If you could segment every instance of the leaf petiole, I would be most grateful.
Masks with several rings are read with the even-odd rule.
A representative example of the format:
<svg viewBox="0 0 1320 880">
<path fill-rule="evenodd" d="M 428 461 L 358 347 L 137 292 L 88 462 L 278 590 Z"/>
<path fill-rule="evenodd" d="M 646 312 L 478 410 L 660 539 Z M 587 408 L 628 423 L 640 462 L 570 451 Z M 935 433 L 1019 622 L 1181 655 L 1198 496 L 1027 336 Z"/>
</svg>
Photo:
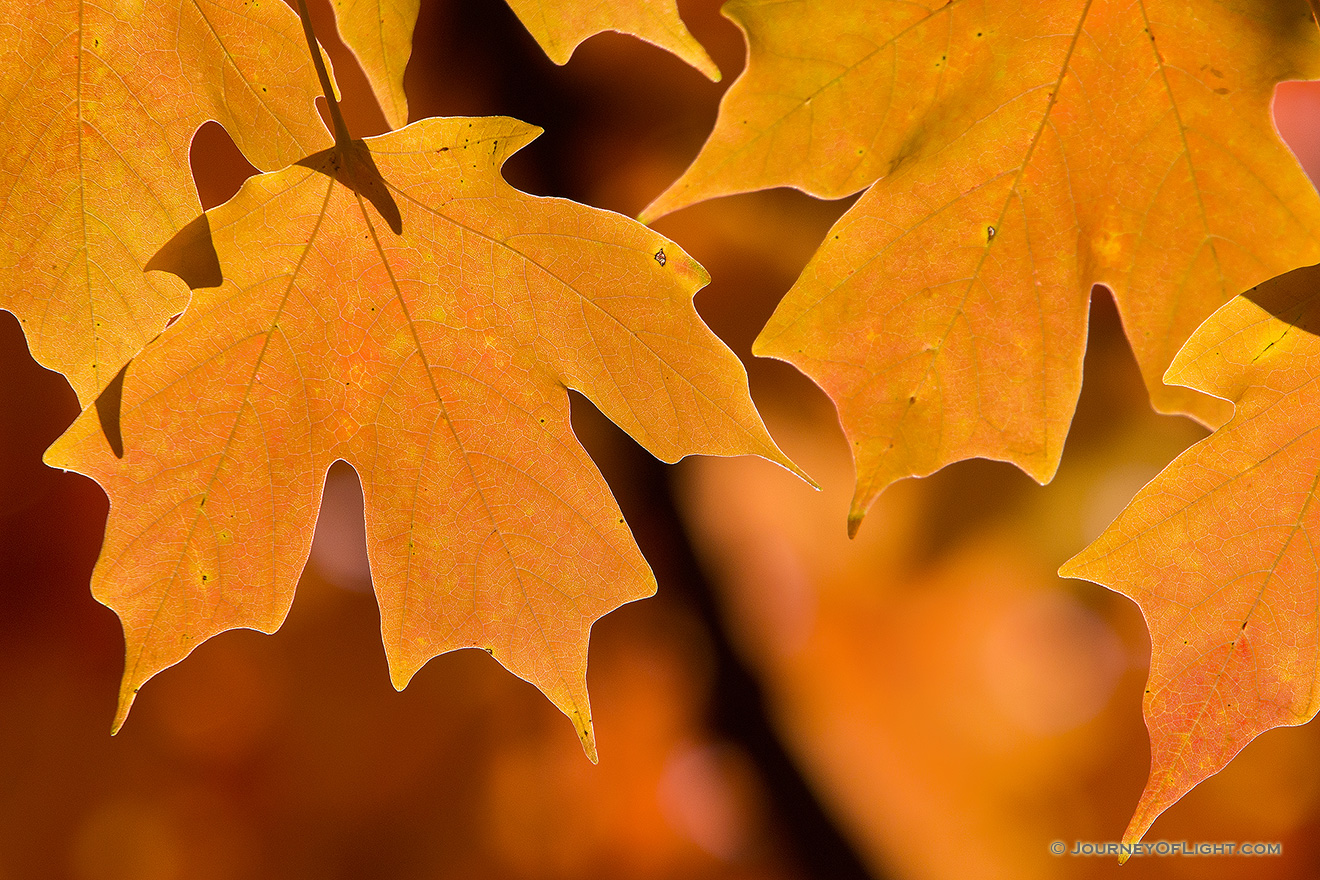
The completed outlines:
<svg viewBox="0 0 1320 880">
<path fill-rule="evenodd" d="M 352 140 L 339 108 L 335 93 L 319 47 L 305 0 L 298 0 L 298 11 L 315 69 L 326 99 L 333 127 L 336 147 L 343 151 Z"/>
</svg>

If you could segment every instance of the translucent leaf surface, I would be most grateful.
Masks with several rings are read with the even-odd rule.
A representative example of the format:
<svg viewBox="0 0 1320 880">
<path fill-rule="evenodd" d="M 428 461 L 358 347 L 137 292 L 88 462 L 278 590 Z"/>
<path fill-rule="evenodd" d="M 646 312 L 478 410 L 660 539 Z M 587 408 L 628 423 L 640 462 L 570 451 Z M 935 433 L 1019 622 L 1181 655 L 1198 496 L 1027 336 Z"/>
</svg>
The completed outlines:
<svg viewBox="0 0 1320 880">
<path fill-rule="evenodd" d="M 61 0 L 0 5 L 0 306 L 19 316 L 35 359 L 67 376 L 84 405 L 105 388 L 124 364 L 188 302 L 188 290 L 168 275 L 145 276 L 142 266 L 171 235 L 201 210 L 189 171 L 189 143 L 196 128 L 211 118 L 221 122 L 254 165 L 276 169 L 329 144 L 330 139 L 312 101 L 320 92 L 297 17 L 284 3 L 247 0 L 148 0 L 108 4 Z"/>
<path fill-rule="evenodd" d="M 122 619 L 129 651 L 116 724 L 122 723 L 139 685 L 214 634 L 239 626 L 271 632 L 283 621 L 308 553 L 326 469 L 341 457 L 358 469 L 365 493 L 368 548 L 393 682 L 400 688 L 433 656 L 460 647 L 484 647 L 512 672 L 536 684 L 572 719 L 590 756 L 595 754 L 585 684 L 587 634 L 597 617 L 654 591 L 654 582 L 605 483 L 570 431 L 567 388 L 578 389 L 654 454 L 670 462 L 690 453 L 759 454 L 788 466 L 752 407 L 742 366 L 698 318 L 690 298 L 708 279 L 703 269 L 667 239 L 620 215 L 515 191 L 498 174 L 503 161 L 539 131 L 514 119 L 426 119 L 396 133 L 316 154 L 291 168 L 251 178 L 236 197 L 190 224 L 152 260 L 198 287 L 189 310 L 128 366 L 119 400 L 104 396 L 47 452 L 47 462 L 94 477 L 111 498 L 111 513 L 92 591 Z"/>
<path fill-rule="evenodd" d="M 1141 608 L 1151 632 L 1152 658 L 1144 705 L 1152 751 L 1151 776 L 1124 839 L 1137 842 L 1157 816 L 1203 779 L 1219 771 L 1250 741 L 1269 728 L 1306 723 L 1320 708 L 1316 685 L 1320 660 L 1318 612 L 1320 572 L 1315 550 L 1320 523 L 1315 502 L 1320 471 L 1320 442 L 1316 427 L 1320 410 L 1320 269 L 1313 267 L 1292 272 L 1230 301 L 1201 326 L 1172 365 L 1166 379 L 1224 397 L 1237 407 L 1231 421 L 1184 453 L 1144 489 L 1094 543 L 1064 566 L 1062 574 L 1097 581 L 1131 597 Z"/>
</svg>

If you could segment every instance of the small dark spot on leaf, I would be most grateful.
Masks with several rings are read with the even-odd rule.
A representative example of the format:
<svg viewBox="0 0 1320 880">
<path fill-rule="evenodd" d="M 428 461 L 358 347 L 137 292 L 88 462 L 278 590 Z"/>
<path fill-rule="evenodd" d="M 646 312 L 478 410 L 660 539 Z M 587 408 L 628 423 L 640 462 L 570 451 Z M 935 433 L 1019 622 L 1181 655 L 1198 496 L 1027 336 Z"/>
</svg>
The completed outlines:
<svg viewBox="0 0 1320 880">
<path fill-rule="evenodd" d="M 1226 95 L 1230 94 L 1230 89 L 1223 87 L 1221 87 L 1214 90 L 1215 93 L 1221 95 Z"/>
<path fill-rule="evenodd" d="M 657 263 L 662 267 L 666 265 L 667 259 L 662 248 L 655 253 L 654 258 Z"/>
<path fill-rule="evenodd" d="M 448 147 L 443 147 L 436 151 L 439 152 L 446 152 L 450 150 L 450 148 Z"/>
<path fill-rule="evenodd" d="M 916 397 L 912 395 L 909 399 L 909 401 L 910 405 L 916 403 Z"/>
<path fill-rule="evenodd" d="M 204 573 L 201 577 L 202 582 L 207 582 L 209 579 L 209 575 L 205 574 Z"/>
<path fill-rule="evenodd" d="M 987 242 L 993 241 L 995 237 L 996 231 L 995 227 L 991 226 L 987 226 Z"/>
</svg>

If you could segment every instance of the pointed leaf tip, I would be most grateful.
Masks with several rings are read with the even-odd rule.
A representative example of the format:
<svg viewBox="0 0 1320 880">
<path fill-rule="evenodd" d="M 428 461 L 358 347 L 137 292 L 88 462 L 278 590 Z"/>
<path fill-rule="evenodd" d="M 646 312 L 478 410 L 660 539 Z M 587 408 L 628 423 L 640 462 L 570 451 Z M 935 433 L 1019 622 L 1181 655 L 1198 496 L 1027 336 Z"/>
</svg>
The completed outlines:
<svg viewBox="0 0 1320 880">
<path fill-rule="evenodd" d="M 134 685 L 125 679 L 121 686 L 121 691 L 117 703 L 115 714 L 111 723 L 110 735 L 114 736 L 119 733 L 125 723 L 134 702 L 139 689 L 139 685 Z"/>
<path fill-rule="evenodd" d="M 761 452 L 755 453 L 760 457 L 782 468 L 804 482 L 815 491 L 821 491 L 821 486 L 804 470 L 800 467 L 779 448 L 777 444 L 771 438 L 770 445 L 772 451 Z"/>
<path fill-rule="evenodd" d="M 859 531 L 865 516 L 865 511 L 858 511 L 854 510 L 849 513 L 847 520 L 847 532 L 849 539 L 854 539 Z"/>
<path fill-rule="evenodd" d="M 1074 579 L 1086 580 L 1088 579 L 1081 575 L 1078 572 L 1081 567 L 1078 562 L 1079 558 L 1082 554 L 1079 553 L 1061 565 L 1056 573 L 1058 577 Z"/>
<path fill-rule="evenodd" d="M 585 723 L 581 723 L 581 718 L 574 718 L 576 729 L 585 754 L 593 765 L 598 765 L 599 759 L 594 732 L 594 724 L 590 718 L 586 719 Z"/>
</svg>

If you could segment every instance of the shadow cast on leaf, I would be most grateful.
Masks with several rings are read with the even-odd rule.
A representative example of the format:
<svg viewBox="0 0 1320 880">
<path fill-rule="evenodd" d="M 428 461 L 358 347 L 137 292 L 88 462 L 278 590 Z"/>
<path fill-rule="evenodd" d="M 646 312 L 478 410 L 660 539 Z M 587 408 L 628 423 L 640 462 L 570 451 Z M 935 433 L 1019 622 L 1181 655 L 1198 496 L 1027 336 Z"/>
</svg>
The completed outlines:
<svg viewBox="0 0 1320 880">
<path fill-rule="evenodd" d="M 354 140 L 341 157 L 338 147 L 334 147 L 305 158 L 296 164 L 329 176 L 371 203 L 396 235 L 402 235 L 401 214 L 365 143 L 361 140 Z"/>
<path fill-rule="evenodd" d="M 1320 265 L 1299 268 L 1284 274 L 1247 291 L 1242 296 L 1281 321 L 1310 334 L 1320 336 L 1320 309 L 1316 308 L 1320 301 Z"/>
<path fill-rule="evenodd" d="M 395 235 L 402 235 L 402 219 L 399 209 L 364 142 L 356 139 L 342 155 L 338 147 L 333 147 L 307 157 L 295 164 L 331 177 L 372 204 Z M 177 275 L 192 289 L 219 287 L 223 282 L 223 272 L 213 240 L 208 214 L 204 213 L 180 229 L 145 265 L 144 271 L 164 271 Z"/>
</svg>

